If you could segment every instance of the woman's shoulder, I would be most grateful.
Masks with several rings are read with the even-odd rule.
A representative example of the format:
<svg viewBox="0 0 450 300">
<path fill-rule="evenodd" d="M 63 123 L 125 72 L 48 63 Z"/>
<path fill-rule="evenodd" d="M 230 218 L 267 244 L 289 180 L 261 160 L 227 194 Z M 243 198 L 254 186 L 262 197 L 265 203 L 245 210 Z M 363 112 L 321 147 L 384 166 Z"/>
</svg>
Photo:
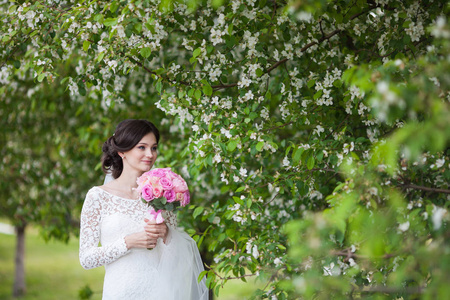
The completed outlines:
<svg viewBox="0 0 450 300">
<path fill-rule="evenodd" d="M 108 183 L 100 186 L 94 186 L 87 192 L 86 197 L 87 198 L 101 199 L 105 200 L 113 197 L 114 195 L 111 191 L 110 184 Z"/>
<path fill-rule="evenodd" d="M 94 187 L 90 188 L 86 194 L 86 199 L 98 199 L 101 194 L 102 190 L 100 186 L 92 186 Z"/>
<path fill-rule="evenodd" d="M 87 194 L 91 194 L 100 192 L 101 191 L 101 187 L 99 186 L 95 186 L 91 187 L 88 191 Z"/>
</svg>

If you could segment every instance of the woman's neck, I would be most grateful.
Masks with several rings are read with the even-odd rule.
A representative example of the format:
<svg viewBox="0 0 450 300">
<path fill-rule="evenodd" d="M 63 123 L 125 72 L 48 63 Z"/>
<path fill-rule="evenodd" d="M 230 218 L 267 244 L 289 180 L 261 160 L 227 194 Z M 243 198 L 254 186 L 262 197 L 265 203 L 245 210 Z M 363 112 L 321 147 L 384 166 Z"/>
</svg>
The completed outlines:
<svg viewBox="0 0 450 300">
<path fill-rule="evenodd" d="M 142 171 L 141 173 L 137 172 L 122 172 L 122 173 L 116 180 L 116 184 L 124 188 L 131 189 L 135 188 L 137 187 L 137 183 L 136 181 L 138 177 L 142 175 Z"/>
</svg>

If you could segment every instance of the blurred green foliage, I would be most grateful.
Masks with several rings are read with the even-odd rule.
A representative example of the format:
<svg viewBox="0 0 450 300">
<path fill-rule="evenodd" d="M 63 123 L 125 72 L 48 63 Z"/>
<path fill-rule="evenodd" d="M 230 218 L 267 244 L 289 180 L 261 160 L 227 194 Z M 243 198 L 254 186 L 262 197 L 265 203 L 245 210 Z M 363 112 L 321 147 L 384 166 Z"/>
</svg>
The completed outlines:
<svg viewBox="0 0 450 300">
<path fill-rule="evenodd" d="M 155 1 L 73 1 L 44 4 L 38 1 L 2 4 L 0 25 L 2 29 L 0 90 L 2 127 L 3 156 L 0 203 L 3 213 L 12 219 L 40 223 L 47 237 L 67 238 L 79 213 L 83 194 L 93 182 L 101 183 L 98 161 L 102 141 L 113 132 L 114 124 L 125 118 L 148 118 L 161 127 L 163 139 L 158 166 L 172 167 L 187 178 L 193 197 L 192 205 L 179 213 L 182 225 L 196 239 L 207 264 L 208 285 L 218 294 L 225 282 L 253 277 L 266 283 L 253 297 L 281 299 L 416 298 L 430 299 L 443 297 L 450 292 L 445 281 L 449 276 L 448 214 L 449 176 L 449 47 L 448 4 L 438 1 L 260 1 Z"/>
</svg>

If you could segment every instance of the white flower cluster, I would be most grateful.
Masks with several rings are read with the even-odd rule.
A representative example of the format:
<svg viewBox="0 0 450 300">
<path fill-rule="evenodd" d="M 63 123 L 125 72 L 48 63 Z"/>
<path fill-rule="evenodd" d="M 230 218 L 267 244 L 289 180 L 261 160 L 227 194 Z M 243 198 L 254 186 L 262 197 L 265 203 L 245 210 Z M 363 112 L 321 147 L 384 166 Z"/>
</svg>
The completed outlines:
<svg viewBox="0 0 450 300">
<path fill-rule="evenodd" d="M 35 10 L 31 9 L 23 13 L 24 9 L 25 9 L 30 6 L 31 6 L 31 3 L 24 3 L 20 6 L 19 6 L 17 10 L 19 19 L 23 21 L 24 20 L 26 19 L 28 27 L 32 28 L 30 29 L 35 29 L 37 24 L 42 21 L 44 21 L 44 15 L 41 13 L 38 15 Z"/>
<path fill-rule="evenodd" d="M 379 81 L 377 84 L 377 90 L 381 97 L 372 97 L 372 106 L 377 112 L 377 117 L 379 121 L 383 122 L 387 120 L 387 115 L 391 106 L 397 106 L 402 109 L 405 107 L 405 103 L 403 99 L 399 98 L 390 88 L 389 83 L 385 81 Z"/>
<path fill-rule="evenodd" d="M 316 82 L 316 83 L 315 87 L 316 91 L 322 91 L 323 93 L 321 97 L 317 100 L 317 104 L 320 105 L 324 105 L 329 106 L 333 104 L 333 97 L 329 94 L 331 93 L 331 89 L 333 86 L 333 82 L 337 80 L 340 80 L 341 78 L 342 71 L 336 68 L 330 73 L 328 70 L 323 81 L 321 82 Z"/>
<path fill-rule="evenodd" d="M 257 245 L 253 245 L 254 239 L 252 239 L 252 238 L 248 240 L 246 244 L 246 252 L 247 254 L 251 254 L 255 259 L 258 259 L 260 255 Z M 250 256 L 248 259 L 250 260 Z"/>
<path fill-rule="evenodd" d="M 225 16 L 224 14 L 220 14 L 216 22 L 217 26 L 216 28 L 212 27 L 210 31 L 210 39 L 213 45 L 214 46 L 220 43 L 223 43 L 224 40 L 223 40 L 222 36 L 227 34 L 227 28 L 223 28 L 225 24 Z"/>
<path fill-rule="evenodd" d="M 441 16 L 437 18 L 435 27 L 433 29 L 431 33 L 431 34 L 437 38 L 441 38 L 448 39 L 450 38 L 450 31 L 446 25 L 446 18 L 443 16 Z"/>
<path fill-rule="evenodd" d="M 411 37 L 411 41 L 413 42 L 417 42 L 421 39 L 419 38 L 424 35 L 424 28 L 422 23 L 420 22 L 416 23 L 412 22 L 409 25 L 409 27 L 405 29 L 405 32 Z"/>
<path fill-rule="evenodd" d="M 258 41 L 259 37 L 259 32 L 256 33 L 252 35 L 253 34 L 249 31 L 246 31 L 244 32 L 242 48 L 244 49 L 248 49 L 248 57 L 256 56 L 257 54 L 256 45 Z"/>
</svg>

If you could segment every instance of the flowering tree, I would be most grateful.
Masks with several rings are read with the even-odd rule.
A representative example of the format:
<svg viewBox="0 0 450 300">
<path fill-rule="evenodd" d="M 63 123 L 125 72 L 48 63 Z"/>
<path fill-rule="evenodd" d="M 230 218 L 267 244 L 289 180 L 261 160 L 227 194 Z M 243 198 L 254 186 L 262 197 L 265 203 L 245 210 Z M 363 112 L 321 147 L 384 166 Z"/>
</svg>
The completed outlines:
<svg viewBox="0 0 450 300">
<path fill-rule="evenodd" d="M 194 210 L 181 212 L 181 217 L 198 243 L 214 260 L 206 272 L 208 285 L 218 293 L 224 281 L 254 276 L 264 282 L 264 288 L 256 292 L 256 296 L 286 298 L 298 297 L 335 298 L 361 297 L 377 293 L 380 298 L 416 294 L 431 298 L 450 292 L 444 283 L 449 274 L 448 205 L 449 160 L 447 150 L 449 142 L 449 29 L 445 19 L 449 7 L 440 1 L 398 1 L 394 0 L 354 1 L 215 1 L 54 1 L 3 3 L 0 81 L 9 85 L 14 70 L 26 70 L 38 82 L 59 82 L 68 87 L 72 101 L 96 103 L 100 115 L 114 107 L 145 114 L 149 98 L 172 121 L 162 120 L 170 129 L 170 137 L 161 163 L 179 168 L 193 188 Z M 76 74 L 62 78 L 57 66 L 68 59 L 76 65 Z"/>
<path fill-rule="evenodd" d="M 79 150 L 87 147 L 88 143 L 78 141 L 76 129 L 81 120 L 85 120 L 82 115 L 75 119 L 76 105 L 64 97 L 64 87 L 53 85 L 53 91 L 43 86 L 34 87 L 34 83 L 20 78 L 21 73 L 9 76 L 16 86 L 3 85 L 0 99 L 0 115 L 2 131 L 0 138 L 2 163 L 0 167 L 0 216 L 8 217 L 15 227 L 17 239 L 15 282 L 13 296 L 19 296 L 25 292 L 24 254 L 25 248 L 25 229 L 29 223 L 41 224 L 43 229 L 42 234 L 47 239 L 53 237 L 67 241 L 72 227 L 78 223 L 71 215 L 72 210 L 79 205 L 79 200 L 89 181 L 96 175 L 88 170 L 93 169 L 92 159 L 85 159 Z M 79 161 L 75 168 L 72 161 Z"/>
<path fill-rule="evenodd" d="M 25 292 L 25 232 L 29 224 L 37 225 L 41 230 L 41 234 L 46 241 L 52 238 L 67 242 L 72 233 L 77 234 L 79 229 L 79 218 L 82 200 L 92 183 L 101 184 L 104 178 L 99 164 L 101 151 L 101 142 L 111 132 L 118 121 L 131 116 L 126 111 L 122 111 L 120 106 L 110 107 L 107 118 L 98 114 L 100 103 L 90 102 L 71 101 L 63 86 L 56 82 L 49 85 L 36 83 L 31 80 L 33 74 L 19 69 L 14 71 L 4 83 L 0 97 L 0 125 L 3 130 L 0 136 L 2 163 L 0 167 L 0 216 L 8 218 L 15 227 L 17 239 L 15 277 L 13 291 L 13 296 L 19 296 Z M 59 69 L 59 74 L 69 74 L 73 66 L 69 64 Z M 128 108 L 138 110 L 130 104 Z M 158 115 L 154 114 L 155 120 L 158 121 Z"/>
</svg>

